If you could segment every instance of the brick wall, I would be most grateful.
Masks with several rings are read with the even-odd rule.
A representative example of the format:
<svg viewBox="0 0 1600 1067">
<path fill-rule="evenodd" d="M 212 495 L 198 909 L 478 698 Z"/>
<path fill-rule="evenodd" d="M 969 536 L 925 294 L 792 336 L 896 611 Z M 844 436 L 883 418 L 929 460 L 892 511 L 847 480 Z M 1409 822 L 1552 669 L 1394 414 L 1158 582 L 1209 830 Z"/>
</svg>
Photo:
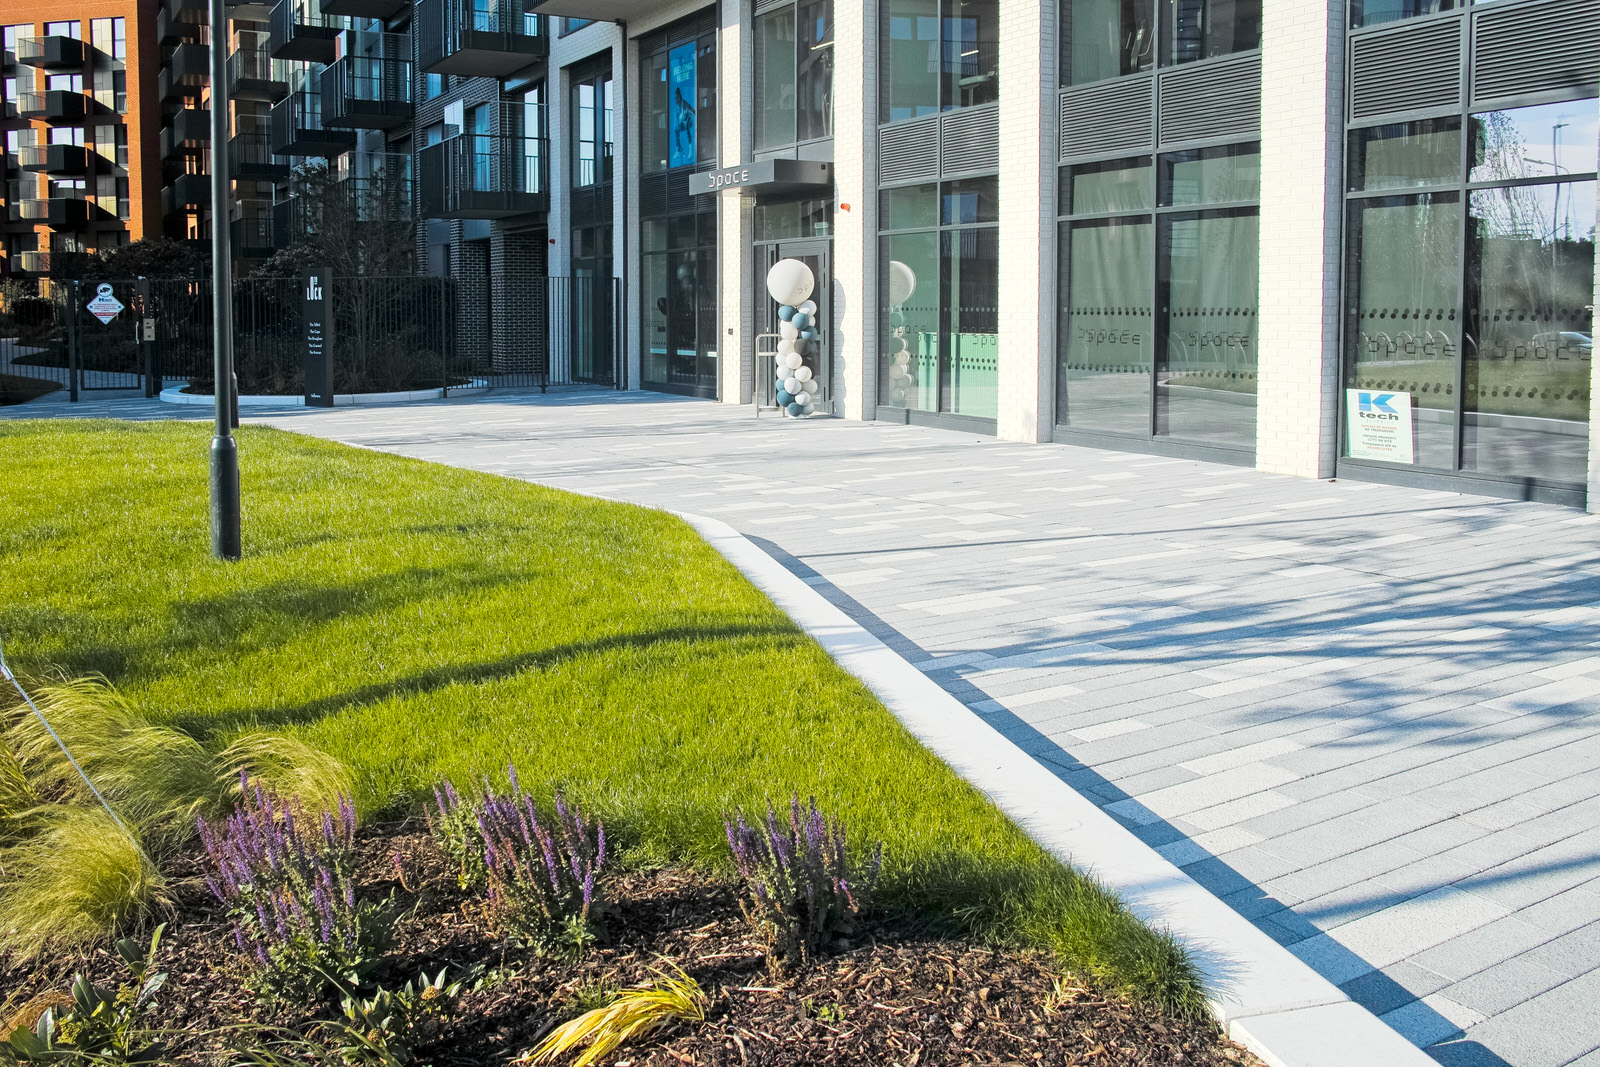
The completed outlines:
<svg viewBox="0 0 1600 1067">
<path fill-rule="evenodd" d="M 1340 213 L 1341 206 L 1344 9 L 1343 0 L 1315 0 L 1305 3 L 1264 4 L 1260 283 L 1257 468 L 1306 477 L 1331 477 L 1337 444 Z"/>
<path fill-rule="evenodd" d="M 1000 71 L 999 158 L 1004 162 L 999 175 L 999 240 L 998 437 L 1027 443 L 1049 439 L 1051 408 L 1049 400 L 1054 332 L 1054 221 L 1055 215 L 1054 138 L 1048 136 L 1057 80 L 1054 7 L 1031 0 L 1004 0 L 1000 12 Z"/>
<path fill-rule="evenodd" d="M 529 373 L 543 368 L 547 350 L 547 326 L 549 319 L 545 279 L 547 244 L 541 233 L 506 233 L 496 224 L 488 244 L 493 369 L 503 373 Z"/>
</svg>

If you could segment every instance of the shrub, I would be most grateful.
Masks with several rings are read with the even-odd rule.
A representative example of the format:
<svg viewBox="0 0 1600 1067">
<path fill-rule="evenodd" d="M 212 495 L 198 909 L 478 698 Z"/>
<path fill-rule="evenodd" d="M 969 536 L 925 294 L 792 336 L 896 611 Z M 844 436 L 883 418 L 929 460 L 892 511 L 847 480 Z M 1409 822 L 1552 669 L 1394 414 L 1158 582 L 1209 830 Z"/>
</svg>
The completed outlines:
<svg viewBox="0 0 1600 1067">
<path fill-rule="evenodd" d="M 589 820 L 557 790 L 554 799 L 554 818 L 542 818 L 531 796 L 523 793 L 514 767 L 509 770 L 510 793 L 499 794 L 486 786 L 485 796 L 474 804 L 463 802 L 451 782 L 442 783 L 437 794 L 441 814 L 431 821 L 442 849 L 458 864 L 458 878 L 464 887 L 477 881 L 480 862 L 490 908 L 501 930 L 542 950 L 580 953 L 604 933 L 598 919 L 603 906 L 599 878 L 605 864 L 607 848 L 603 822 Z"/>
<path fill-rule="evenodd" d="M 882 844 L 877 844 L 864 864 L 851 864 L 844 828 L 821 815 L 813 797 L 803 811 L 796 796 L 792 798 L 787 826 L 781 823 L 769 800 L 765 822 L 751 827 L 741 810 L 724 819 L 727 839 L 740 874 L 746 882 L 748 897 L 741 905 L 747 920 L 763 935 L 771 947 L 775 963 L 802 963 L 820 953 L 836 937 L 853 933 L 855 917 L 867 907 L 882 864 Z"/>
<path fill-rule="evenodd" d="M 358 901 L 353 877 L 355 814 L 349 799 L 341 798 L 337 813 L 321 811 L 320 830 L 307 831 L 305 812 L 245 780 L 240 784 L 245 799 L 220 827 L 199 819 L 200 836 L 212 868 L 206 887 L 229 909 L 236 947 L 259 967 L 253 982 L 260 993 L 271 998 L 303 998 L 319 994 L 330 981 L 345 986 L 363 983 L 370 975 L 388 941 L 386 916 L 371 903 Z"/>
<path fill-rule="evenodd" d="M 445 972 L 442 968 L 432 980 L 424 973 L 393 993 L 381 987 L 370 997 L 345 996 L 341 1002 L 342 1018 L 326 1026 L 341 1062 L 352 1067 L 402 1067 L 413 1062 L 415 1049 L 438 1037 L 442 1022 L 461 990 L 463 982 L 445 983 Z"/>
<path fill-rule="evenodd" d="M 129 979 L 112 992 L 101 990 L 80 973 L 75 978 L 69 1003 L 55 997 L 29 1025 L 16 1026 L 0 1045 L 0 1064 L 45 1062 L 76 1065 L 161 1063 L 165 1051 L 141 1019 L 168 975 L 153 973 L 164 926 L 156 927 L 147 949 L 131 939 L 119 939 L 115 949 L 129 972 Z"/>
</svg>

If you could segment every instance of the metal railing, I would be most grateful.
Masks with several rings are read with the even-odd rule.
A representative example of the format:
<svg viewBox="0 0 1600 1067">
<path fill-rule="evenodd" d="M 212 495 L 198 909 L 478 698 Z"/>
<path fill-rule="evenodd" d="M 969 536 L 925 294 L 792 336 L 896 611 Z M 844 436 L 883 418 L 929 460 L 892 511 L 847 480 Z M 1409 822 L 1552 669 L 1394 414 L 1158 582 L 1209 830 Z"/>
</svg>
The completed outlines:
<svg viewBox="0 0 1600 1067">
<path fill-rule="evenodd" d="M 496 134 L 462 134 L 425 148 L 419 154 L 419 205 L 423 218 L 496 218 L 548 210 L 548 145 L 543 137 Z"/>
</svg>

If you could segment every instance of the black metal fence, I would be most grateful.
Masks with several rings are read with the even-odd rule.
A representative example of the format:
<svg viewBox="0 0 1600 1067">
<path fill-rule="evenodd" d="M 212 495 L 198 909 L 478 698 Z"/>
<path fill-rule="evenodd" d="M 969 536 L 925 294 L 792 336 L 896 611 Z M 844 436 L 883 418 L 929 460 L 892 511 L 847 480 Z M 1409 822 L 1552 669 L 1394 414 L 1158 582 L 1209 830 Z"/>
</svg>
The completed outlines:
<svg viewBox="0 0 1600 1067">
<path fill-rule="evenodd" d="M 471 388 L 540 388 L 579 384 L 627 388 L 622 348 L 620 281 L 611 278 L 534 276 L 497 315 L 486 278 L 398 277 L 330 278 L 322 282 L 331 312 L 335 394 Z M 73 400 L 93 390 L 142 390 L 147 397 L 174 386 L 210 394 L 213 374 L 212 300 L 210 279 L 51 281 L 32 294 L 11 293 L 0 315 L 0 375 L 46 380 L 68 390 Z M 240 394 L 303 395 L 305 386 L 305 281 L 291 278 L 253 278 L 235 283 L 233 308 L 235 365 Z"/>
</svg>

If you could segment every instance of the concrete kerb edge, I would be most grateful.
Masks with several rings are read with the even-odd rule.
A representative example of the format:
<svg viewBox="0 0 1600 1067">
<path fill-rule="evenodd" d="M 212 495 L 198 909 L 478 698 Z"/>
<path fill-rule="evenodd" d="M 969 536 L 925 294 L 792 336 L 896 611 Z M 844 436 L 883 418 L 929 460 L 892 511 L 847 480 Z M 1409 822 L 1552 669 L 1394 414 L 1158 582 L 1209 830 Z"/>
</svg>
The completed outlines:
<svg viewBox="0 0 1600 1067">
<path fill-rule="evenodd" d="M 1274 1067 L 1343 1067 L 1354 1062 L 1374 1067 L 1438 1067 L 1435 1061 L 1108 816 L 728 524 L 708 517 L 677 513 L 826 649 L 833 658 L 872 690 L 915 737 L 990 799 L 1042 847 L 1113 889 L 1136 915 L 1154 927 L 1166 929 L 1187 946 L 1213 989 L 1212 1010 L 1228 1034 Z"/>
</svg>

